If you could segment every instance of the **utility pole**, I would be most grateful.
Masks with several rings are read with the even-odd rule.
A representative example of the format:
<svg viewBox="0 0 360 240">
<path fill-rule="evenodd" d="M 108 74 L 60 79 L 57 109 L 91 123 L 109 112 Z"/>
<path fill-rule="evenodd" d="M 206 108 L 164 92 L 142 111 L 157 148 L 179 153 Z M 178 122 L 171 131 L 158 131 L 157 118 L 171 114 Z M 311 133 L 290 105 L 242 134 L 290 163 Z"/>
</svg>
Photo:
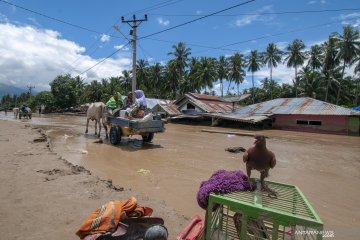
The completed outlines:
<svg viewBox="0 0 360 240">
<path fill-rule="evenodd" d="M 121 17 L 122 23 L 128 23 L 132 30 L 130 30 L 130 35 L 134 36 L 133 37 L 132 41 L 133 49 L 133 54 L 132 73 L 132 91 L 133 93 L 136 89 L 136 30 L 137 28 L 142 22 L 147 21 L 147 14 L 145 14 L 144 19 L 136 19 L 136 17 L 134 14 L 132 20 L 125 20 L 125 18 L 123 16 Z M 135 103 L 135 94 L 133 94 L 133 100 Z"/>
<path fill-rule="evenodd" d="M 32 85 L 26 87 L 29 89 L 30 98 L 32 95 L 31 96 L 32 93 L 32 89 L 36 87 L 34 86 L 30 86 Z"/>
</svg>

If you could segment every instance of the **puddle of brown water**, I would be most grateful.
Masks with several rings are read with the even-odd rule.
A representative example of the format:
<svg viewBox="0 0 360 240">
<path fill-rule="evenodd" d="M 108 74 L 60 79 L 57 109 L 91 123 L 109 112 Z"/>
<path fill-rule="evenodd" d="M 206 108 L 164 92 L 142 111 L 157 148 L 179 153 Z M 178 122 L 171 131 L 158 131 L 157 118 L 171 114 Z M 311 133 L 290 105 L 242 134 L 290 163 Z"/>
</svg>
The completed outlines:
<svg viewBox="0 0 360 240">
<path fill-rule="evenodd" d="M 134 190 L 150 198 L 164 200 L 166 204 L 185 216 L 190 217 L 196 214 L 204 214 L 203 210 L 198 207 L 196 200 L 196 195 L 201 181 L 208 179 L 213 172 L 220 169 L 234 170 L 239 169 L 245 169 L 242 159 L 242 153 L 236 154 L 225 152 L 225 148 L 235 146 L 250 147 L 253 141 L 252 137 L 245 137 L 223 134 L 205 133 L 200 130 L 208 127 L 173 124 L 167 124 L 165 133 L 156 134 L 152 144 L 146 144 L 140 149 L 135 149 L 128 145 L 123 143 L 118 146 L 113 146 L 105 141 L 103 145 L 95 143 L 94 128 L 94 122 L 89 127 L 89 135 L 84 135 L 86 119 L 82 117 L 47 115 L 46 118 L 33 118 L 32 123 L 38 124 L 48 129 L 54 150 L 74 164 L 82 165 L 103 179 L 112 179 L 114 184 Z M 271 130 L 263 132 L 269 136 L 268 148 L 275 152 L 278 161 L 277 165 L 270 173 L 269 180 L 277 181 L 295 185 L 301 189 L 323 221 L 327 230 L 333 230 L 340 239 L 353 239 L 360 234 L 358 227 L 360 223 L 360 212 L 358 208 L 360 197 L 359 181 L 360 177 L 360 137 L 355 137 L 315 134 Z M 216 130 L 240 131 L 237 129 L 210 128 Z M 148 173 L 138 173 L 141 169 L 151 171 Z M 260 176 L 255 171 L 253 176 Z"/>
</svg>

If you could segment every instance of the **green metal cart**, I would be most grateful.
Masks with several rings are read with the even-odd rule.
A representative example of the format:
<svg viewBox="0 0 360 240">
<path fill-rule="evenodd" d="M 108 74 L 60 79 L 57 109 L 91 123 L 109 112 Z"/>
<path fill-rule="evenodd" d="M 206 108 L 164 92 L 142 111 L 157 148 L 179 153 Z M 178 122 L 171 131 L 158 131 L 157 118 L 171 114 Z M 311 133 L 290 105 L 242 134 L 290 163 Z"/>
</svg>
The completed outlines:
<svg viewBox="0 0 360 240">
<path fill-rule="evenodd" d="M 208 207 L 206 213 L 206 221 L 205 240 L 224 239 L 270 239 L 274 240 L 283 239 L 314 239 L 318 240 L 322 239 L 323 231 L 323 223 L 318 216 L 298 187 L 281 183 L 266 181 L 267 186 L 273 191 L 276 192 L 276 196 L 257 190 L 255 191 L 235 192 L 227 194 L 210 194 Z M 260 184 L 258 180 L 253 179 L 258 186 L 257 189 L 260 189 Z"/>
</svg>

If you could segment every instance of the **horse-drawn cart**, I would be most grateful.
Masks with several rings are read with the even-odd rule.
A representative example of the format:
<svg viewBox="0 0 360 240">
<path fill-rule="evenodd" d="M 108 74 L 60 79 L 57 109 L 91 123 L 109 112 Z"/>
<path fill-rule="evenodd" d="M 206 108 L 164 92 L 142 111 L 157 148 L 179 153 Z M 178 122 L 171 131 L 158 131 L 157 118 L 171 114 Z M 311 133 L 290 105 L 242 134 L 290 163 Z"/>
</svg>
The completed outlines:
<svg viewBox="0 0 360 240">
<path fill-rule="evenodd" d="M 141 135 L 143 142 L 151 142 L 154 136 L 154 133 L 164 132 L 165 128 L 164 127 L 164 123 L 159 115 L 150 115 L 146 116 L 142 119 L 133 119 L 131 120 L 127 118 L 121 117 L 107 116 L 107 122 L 111 124 L 109 138 L 111 144 L 115 145 L 120 142 L 122 137 L 127 137 L 133 135 Z"/>
</svg>

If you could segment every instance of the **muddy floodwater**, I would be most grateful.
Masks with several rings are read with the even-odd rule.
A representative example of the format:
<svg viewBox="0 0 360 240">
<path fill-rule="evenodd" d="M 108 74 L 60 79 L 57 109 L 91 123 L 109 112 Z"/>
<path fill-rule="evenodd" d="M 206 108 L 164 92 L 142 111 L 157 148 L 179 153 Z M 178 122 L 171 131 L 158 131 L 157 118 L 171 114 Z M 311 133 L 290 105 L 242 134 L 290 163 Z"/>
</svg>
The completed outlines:
<svg viewBox="0 0 360 240">
<path fill-rule="evenodd" d="M 56 115 L 44 115 L 40 117 L 34 116 L 32 120 L 14 120 L 11 114 L 4 116 L 2 112 L 1 117 L 14 121 L 22 121 L 40 126 L 46 130 L 51 139 L 52 149 L 74 164 L 83 166 L 102 179 L 111 179 L 115 185 L 131 189 L 152 199 L 163 200 L 167 205 L 183 215 L 190 218 L 196 214 L 204 214 L 203 210 L 197 205 L 196 196 L 200 183 L 209 178 L 214 171 L 221 169 L 232 170 L 245 169 L 241 153 L 236 154 L 225 151 L 226 147 L 251 147 L 254 138 L 227 134 L 201 132 L 205 129 L 227 131 L 241 131 L 240 129 L 220 128 L 205 126 L 197 126 L 169 123 L 164 133 L 156 134 L 152 143 L 143 145 L 142 149 L 134 148 L 131 143 L 121 143 L 115 147 L 105 140 L 103 144 L 94 143 L 94 122 L 90 123 L 88 136 L 84 134 L 86 119 L 80 116 Z M 360 234 L 360 212 L 359 208 L 360 198 L 360 137 L 330 135 L 271 130 L 261 131 L 268 136 L 267 145 L 275 154 L 277 158 L 277 166 L 271 170 L 269 180 L 287 183 L 298 186 L 307 198 L 324 223 L 326 230 L 334 231 L 336 239 L 357 239 Z M 259 174 L 254 171 L 252 175 L 259 178 Z M 104 130 L 101 138 L 105 138 Z"/>
</svg>

